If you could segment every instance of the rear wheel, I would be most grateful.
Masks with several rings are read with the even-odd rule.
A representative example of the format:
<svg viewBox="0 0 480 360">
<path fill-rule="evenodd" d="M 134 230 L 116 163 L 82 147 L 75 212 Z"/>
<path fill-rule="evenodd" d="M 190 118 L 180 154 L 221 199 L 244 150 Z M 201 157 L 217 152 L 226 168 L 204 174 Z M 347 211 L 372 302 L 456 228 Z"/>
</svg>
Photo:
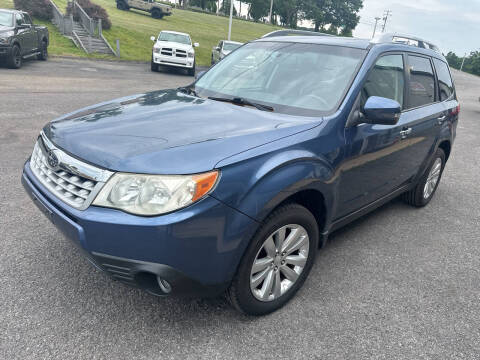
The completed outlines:
<svg viewBox="0 0 480 360">
<path fill-rule="evenodd" d="M 12 49 L 11 55 L 9 59 L 8 60 L 8 66 L 13 69 L 20 69 L 23 63 L 23 60 L 20 49 L 18 45 L 14 45 Z"/>
<path fill-rule="evenodd" d="M 43 41 L 42 43 L 41 52 L 37 57 L 38 60 L 40 60 L 44 61 L 48 60 L 48 46 L 46 41 Z"/>
<path fill-rule="evenodd" d="M 443 150 L 439 148 L 436 152 L 430 165 L 424 175 L 420 179 L 416 186 L 411 190 L 403 195 L 403 200 L 410 205 L 417 207 L 422 207 L 427 205 L 433 197 L 440 182 L 443 172 L 446 158 Z"/>
<path fill-rule="evenodd" d="M 153 9 L 151 13 L 151 16 L 156 19 L 160 19 L 163 18 L 163 14 L 161 10 L 157 9 Z"/>
<path fill-rule="evenodd" d="M 302 286 L 308 275 L 314 262 L 318 245 L 319 232 L 315 217 L 304 207 L 297 204 L 289 204 L 281 207 L 270 215 L 254 237 L 241 262 L 234 279 L 228 291 L 228 296 L 233 306 L 244 313 L 252 315 L 264 315 L 272 312 L 280 308 L 288 302 Z"/>
</svg>

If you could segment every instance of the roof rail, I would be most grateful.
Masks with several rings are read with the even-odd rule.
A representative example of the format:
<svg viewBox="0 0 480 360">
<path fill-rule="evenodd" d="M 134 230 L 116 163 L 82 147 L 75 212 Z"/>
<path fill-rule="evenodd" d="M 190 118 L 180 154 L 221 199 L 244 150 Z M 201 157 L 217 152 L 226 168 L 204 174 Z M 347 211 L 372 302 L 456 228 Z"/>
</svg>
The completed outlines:
<svg viewBox="0 0 480 360">
<path fill-rule="evenodd" d="M 323 33 L 310 31 L 302 30 L 293 30 L 289 29 L 287 30 L 277 30 L 266 34 L 261 37 L 264 38 L 280 36 L 334 36 L 334 35 Z"/>
<path fill-rule="evenodd" d="M 374 43 L 395 43 L 418 47 L 419 48 L 430 49 L 439 53 L 441 53 L 440 49 L 432 43 L 423 39 L 409 35 L 402 34 L 396 33 L 386 33 L 375 37 L 371 42 Z"/>
</svg>

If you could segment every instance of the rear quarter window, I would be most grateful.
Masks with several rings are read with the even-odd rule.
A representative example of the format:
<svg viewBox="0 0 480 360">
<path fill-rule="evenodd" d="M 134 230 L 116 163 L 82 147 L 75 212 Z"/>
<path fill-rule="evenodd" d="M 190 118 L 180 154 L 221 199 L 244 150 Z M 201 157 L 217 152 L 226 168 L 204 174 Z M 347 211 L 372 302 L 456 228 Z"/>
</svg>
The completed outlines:
<svg viewBox="0 0 480 360">
<path fill-rule="evenodd" d="M 438 80 L 439 90 L 440 101 L 448 100 L 453 96 L 454 92 L 453 82 L 451 76 L 448 66 L 446 63 L 438 59 L 434 59 L 434 64 L 436 71 Z"/>
</svg>

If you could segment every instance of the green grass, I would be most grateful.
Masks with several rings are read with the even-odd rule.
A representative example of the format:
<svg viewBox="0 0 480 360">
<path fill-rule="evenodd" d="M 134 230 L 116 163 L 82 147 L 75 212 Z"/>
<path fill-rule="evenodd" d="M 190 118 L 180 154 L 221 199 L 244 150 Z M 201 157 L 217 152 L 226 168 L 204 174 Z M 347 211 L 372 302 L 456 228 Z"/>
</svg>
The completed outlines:
<svg viewBox="0 0 480 360">
<path fill-rule="evenodd" d="M 200 43 L 200 47 L 196 49 L 197 65 L 209 65 L 212 48 L 222 39 L 226 39 L 228 35 L 228 18 L 224 17 L 176 9 L 173 9 L 173 15 L 159 20 L 151 18 L 150 14 L 134 10 L 122 11 L 117 9 L 115 0 L 94 0 L 93 2 L 105 8 L 108 12 L 113 25 L 111 29 L 104 31 L 104 36 L 115 49 L 116 39 L 120 39 L 121 53 L 121 60 L 150 61 L 152 44 L 150 37 L 155 36 L 162 30 L 171 30 L 189 33 L 193 41 Z M 234 19 L 232 27 L 232 40 L 244 42 L 260 37 L 264 34 L 279 28 L 268 25 Z M 71 41 L 63 37 L 52 25 L 48 25 L 51 33 L 51 42 L 50 53 L 54 55 L 69 55 L 86 57 L 88 56 L 75 47 Z M 59 8 L 64 12 L 68 0 L 54 0 Z M 13 7 L 13 0 L 0 0 L 0 7 Z"/>
</svg>

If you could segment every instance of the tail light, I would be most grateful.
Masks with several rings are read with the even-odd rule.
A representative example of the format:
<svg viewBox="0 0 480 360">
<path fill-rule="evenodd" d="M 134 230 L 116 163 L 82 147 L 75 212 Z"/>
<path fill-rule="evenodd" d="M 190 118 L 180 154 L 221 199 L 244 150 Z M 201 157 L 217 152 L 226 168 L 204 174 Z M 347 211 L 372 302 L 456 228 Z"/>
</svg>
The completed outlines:
<svg viewBox="0 0 480 360">
<path fill-rule="evenodd" d="M 454 108 L 451 112 L 452 115 L 459 115 L 460 111 L 460 104 L 458 104 L 456 108 Z"/>
</svg>

